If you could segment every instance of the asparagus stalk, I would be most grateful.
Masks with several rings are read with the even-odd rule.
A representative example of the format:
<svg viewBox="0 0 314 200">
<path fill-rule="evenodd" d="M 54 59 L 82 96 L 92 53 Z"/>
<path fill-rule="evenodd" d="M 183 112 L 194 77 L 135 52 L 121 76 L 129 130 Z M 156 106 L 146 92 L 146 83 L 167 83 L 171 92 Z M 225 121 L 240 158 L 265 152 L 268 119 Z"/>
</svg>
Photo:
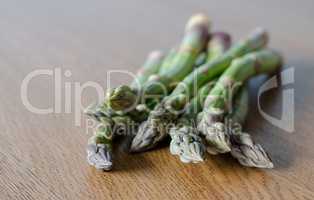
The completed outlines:
<svg viewBox="0 0 314 200">
<path fill-rule="evenodd" d="M 165 98 L 163 100 L 160 104 L 155 107 L 155 108 L 150 114 L 147 120 L 141 124 L 138 132 L 132 142 L 131 151 L 135 152 L 142 151 L 152 148 L 161 140 L 167 135 L 169 129 L 169 125 L 177 119 L 179 113 L 175 111 L 183 109 L 191 96 L 187 95 L 183 92 L 176 92 L 178 87 L 183 87 L 180 83 L 172 93 L 172 94 Z M 220 33 L 222 34 L 213 34 L 212 40 L 216 42 L 211 42 L 208 48 L 210 49 L 218 49 L 216 46 L 219 46 L 219 49 L 226 49 L 230 46 L 230 35 Z M 216 51 L 216 50 L 212 51 L 220 55 L 215 56 L 218 58 L 222 55 L 222 51 Z M 193 89 L 198 90 L 198 87 Z M 208 79 L 209 81 L 213 79 Z"/>
<path fill-rule="evenodd" d="M 161 68 L 159 72 L 159 74 L 167 73 L 167 71 L 169 71 L 172 65 L 171 66 L 171 61 L 174 57 L 176 53 L 176 49 L 174 48 L 172 48 L 169 52 L 167 56 L 166 56 L 164 60 Z M 195 68 L 199 67 L 205 63 L 208 58 L 209 55 L 210 54 L 204 51 L 202 51 L 197 57 L 195 61 L 194 68 Z M 154 79 L 158 80 L 159 77 L 154 77 Z M 153 79 L 152 77 L 151 79 Z"/>
<path fill-rule="evenodd" d="M 229 49 L 231 44 L 231 39 L 230 35 L 225 32 L 213 32 L 210 37 L 210 39 L 207 46 L 207 52 L 204 52 L 200 53 L 195 62 L 195 68 L 197 68 L 201 66 L 207 62 L 215 59 L 218 57 L 219 57 Z"/>
<path fill-rule="evenodd" d="M 208 44 L 207 48 L 208 50 L 206 60 L 209 61 L 216 59 L 225 53 L 230 47 L 231 43 L 231 39 L 230 35 L 225 32 L 215 32 L 211 34 L 211 38 Z"/>
<path fill-rule="evenodd" d="M 185 163 L 191 163 L 189 162 L 195 163 L 203 161 L 205 157 L 206 148 L 201 137 L 200 137 L 196 128 L 195 127 L 197 114 L 202 110 L 202 107 L 206 97 L 208 95 L 214 84 L 214 81 L 207 84 L 200 89 L 196 97 L 193 98 L 187 107 L 182 117 L 178 121 L 175 127 L 170 129 L 169 134 L 171 136 L 170 149 L 171 154 L 178 155 L 181 161 Z"/>
<path fill-rule="evenodd" d="M 231 65 L 223 74 L 219 79 L 217 83 L 206 99 L 204 109 L 202 120 L 198 124 L 198 130 L 205 135 L 207 141 L 214 151 L 211 153 L 224 153 L 230 151 L 230 141 L 229 137 L 225 132 L 225 128 L 223 122 L 224 116 L 229 110 L 229 103 L 225 100 L 231 100 L 239 86 L 249 78 L 264 73 L 272 73 L 280 66 L 282 59 L 279 54 L 271 50 L 261 50 L 256 52 L 250 53 L 240 58 L 234 60 Z"/>
<path fill-rule="evenodd" d="M 164 56 L 162 52 L 158 51 L 154 51 L 149 54 L 147 59 L 143 66 L 138 71 L 136 75 L 136 77 L 131 84 L 131 88 L 135 89 L 136 90 L 140 90 L 141 88 L 151 75 L 156 74 L 158 73 L 161 67 L 161 65 L 163 62 Z"/>
<path fill-rule="evenodd" d="M 165 57 L 158 73 L 159 74 L 163 74 L 170 70 L 171 66 L 171 62 L 175 56 L 177 52 L 177 49 L 175 48 L 174 48 L 170 49 L 170 50 Z"/>
<path fill-rule="evenodd" d="M 244 85 L 236 96 L 233 105 L 233 112 L 229 114 L 226 118 L 231 122 L 231 129 L 228 133 L 230 134 L 231 150 L 231 155 L 238 160 L 240 164 L 250 167 L 265 168 L 273 168 L 273 164 L 271 160 L 266 152 L 260 144 L 255 144 L 252 138 L 248 133 L 242 132 L 242 125 L 243 125 L 248 112 L 249 102 L 248 88 Z"/>
<path fill-rule="evenodd" d="M 142 91 L 144 95 L 140 95 L 134 91 L 132 95 L 132 89 L 125 85 L 121 90 L 120 88 L 116 89 L 109 93 L 106 99 L 110 107 L 115 110 L 124 110 L 128 109 L 132 105 L 136 105 L 138 98 L 133 97 L 144 96 L 158 95 L 162 96 L 166 95 L 168 91 L 172 88 L 179 82 L 188 74 L 193 70 L 193 66 L 198 55 L 205 47 L 209 37 L 209 28 L 210 24 L 209 20 L 206 16 L 202 14 L 198 14 L 191 17 L 186 26 L 185 30 L 185 34 L 180 46 L 174 56 L 170 62 L 169 66 L 169 70 L 164 70 L 160 72 L 158 77 L 156 77 L 148 82 L 146 84 Z M 162 65 L 162 69 L 164 68 Z"/>
<path fill-rule="evenodd" d="M 168 53 L 166 57 L 165 57 L 160 69 L 159 73 L 157 74 L 163 74 L 168 72 L 171 68 L 172 67 L 171 62 L 175 55 L 176 55 L 177 51 L 175 48 L 172 48 Z M 196 68 L 200 66 L 205 63 L 208 56 L 206 52 L 204 51 L 200 53 L 196 59 L 194 66 L 194 68 Z M 156 79 L 158 79 L 157 77 Z"/>
</svg>

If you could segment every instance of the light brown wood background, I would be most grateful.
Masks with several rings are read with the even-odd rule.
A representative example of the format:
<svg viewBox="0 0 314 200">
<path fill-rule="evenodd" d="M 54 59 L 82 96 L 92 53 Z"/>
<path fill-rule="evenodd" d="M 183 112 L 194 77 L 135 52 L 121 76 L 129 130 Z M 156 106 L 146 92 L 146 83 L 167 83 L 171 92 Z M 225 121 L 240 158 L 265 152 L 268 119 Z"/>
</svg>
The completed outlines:
<svg viewBox="0 0 314 200">
<path fill-rule="evenodd" d="M 79 1 L 28 1 L 2 0 L 0 8 L 0 181 L 0 200 L 23 199 L 210 199 L 314 199 L 314 97 L 313 93 L 314 85 L 314 39 L 313 12 L 314 4 L 312 0 L 295 1 L 291 0 L 243 0 L 239 1 L 197 0 L 155 1 L 151 0 Z M 212 18 L 214 29 L 230 31 L 236 40 L 257 26 L 264 26 L 270 31 L 271 41 L 270 46 L 281 51 L 286 59 L 285 67 L 295 66 L 295 83 L 287 87 L 295 89 L 295 132 L 288 133 L 274 126 L 261 117 L 256 107 L 256 91 L 264 79 L 251 80 L 252 106 L 246 129 L 259 142 L 265 146 L 274 161 L 275 169 L 271 170 L 250 169 L 242 167 L 228 155 L 209 157 L 204 164 L 191 165 L 183 164 L 176 158 L 170 155 L 167 147 L 142 154 L 127 155 L 120 148 L 115 152 L 115 169 L 109 173 L 100 172 L 87 165 L 85 161 L 85 143 L 91 133 L 86 134 L 85 118 L 82 118 L 82 127 L 74 126 L 74 113 L 61 113 L 42 115 L 32 113 L 23 106 L 20 96 L 21 82 L 27 74 L 36 69 L 52 69 L 59 67 L 63 70 L 71 70 L 72 76 L 68 78 L 63 77 L 63 82 L 80 82 L 95 81 L 106 88 L 106 72 L 110 69 L 124 69 L 135 71 L 143 62 L 147 54 L 154 49 L 166 50 L 181 39 L 184 25 L 189 16 L 198 11 L 206 12 Z M 30 83 L 29 98 L 34 105 L 43 108 L 54 104 L 53 77 L 43 76 Z M 282 91 L 278 89 L 263 94 L 262 106 L 270 115 L 281 116 Z M 86 105 L 97 97 L 92 89 L 86 89 L 81 101 Z M 117 76 L 113 82 L 115 85 L 126 82 L 126 78 Z"/>
</svg>

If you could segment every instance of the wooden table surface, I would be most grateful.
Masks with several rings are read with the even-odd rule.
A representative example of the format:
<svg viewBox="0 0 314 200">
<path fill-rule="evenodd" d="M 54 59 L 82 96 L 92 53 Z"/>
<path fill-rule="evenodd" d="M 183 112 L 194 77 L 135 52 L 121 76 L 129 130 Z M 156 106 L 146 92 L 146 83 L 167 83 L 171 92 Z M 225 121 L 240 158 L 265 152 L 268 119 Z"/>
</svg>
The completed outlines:
<svg viewBox="0 0 314 200">
<path fill-rule="evenodd" d="M 23 199 L 211 199 L 314 199 L 314 109 L 313 105 L 314 73 L 314 50 L 313 1 L 245 0 L 237 1 L 199 0 L 161 1 L 145 0 L 125 1 L 121 0 L 109 1 L 26 1 L 2 0 L 0 10 L 0 144 L 0 200 Z M 256 93 L 264 79 L 260 78 L 250 81 L 252 106 L 246 128 L 249 133 L 268 150 L 275 164 L 275 170 L 261 170 L 242 167 L 228 155 L 218 156 L 209 156 L 203 164 L 184 164 L 170 154 L 167 147 L 141 154 L 127 155 L 120 146 L 115 151 L 115 166 L 112 172 L 106 173 L 95 170 L 86 163 L 85 144 L 91 133 L 86 131 L 86 118 L 81 118 L 81 126 L 75 126 L 75 108 L 68 114 L 62 106 L 61 113 L 43 114 L 36 114 L 29 111 L 23 104 L 21 98 L 21 85 L 24 78 L 31 72 L 37 69 L 53 70 L 60 67 L 63 72 L 70 70 L 72 75 L 68 77 L 62 76 L 62 87 L 61 102 L 63 106 L 65 99 L 65 82 L 72 85 L 71 105 L 76 101 L 74 88 L 75 84 L 83 84 L 89 81 L 97 82 L 106 88 L 106 72 L 111 69 L 126 69 L 134 72 L 143 62 L 147 54 L 154 49 L 166 50 L 180 41 L 185 23 L 189 16 L 200 11 L 206 12 L 212 18 L 214 30 L 225 30 L 230 32 L 235 40 L 244 35 L 257 26 L 267 27 L 271 35 L 270 46 L 281 51 L 286 59 L 285 68 L 295 67 L 294 84 L 267 92 L 261 97 L 261 107 L 269 114 L 277 117 L 281 117 L 282 97 L 283 89 L 294 89 L 295 110 L 294 114 L 295 132 L 289 133 L 273 125 L 262 117 L 256 106 Z M 54 105 L 54 85 L 53 76 L 40 76 L 30 82 L 28 96 L 30 102 L 40 108 L 46 108 Z M 90 88 L 83 91 L 82 100 L 84 107 L 96 98 L 96 92 Z M 127 78 L 116 76 L 113 82 L 114 86 L 126 82 Z"/>
</svg>

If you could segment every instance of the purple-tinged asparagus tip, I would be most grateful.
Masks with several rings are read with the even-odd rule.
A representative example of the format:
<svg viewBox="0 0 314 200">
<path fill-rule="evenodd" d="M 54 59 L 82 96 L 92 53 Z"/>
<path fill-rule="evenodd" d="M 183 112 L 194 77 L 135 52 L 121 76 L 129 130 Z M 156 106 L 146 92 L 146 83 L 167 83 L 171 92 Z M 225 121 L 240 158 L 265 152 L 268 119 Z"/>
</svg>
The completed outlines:
<svg viewBox="0 0 314 200">
<path fill-rule="evenodd" d="M 231 45 L 231 41 L 232 41 L 230 34 L 227 33 L 222 31 L 218 31 L 211 34 L 211 41 L 217 41 L 217 43 L 222 44 L 222 45 L 224 49 L 225 50 L 229 49 Z"/>
</svg>

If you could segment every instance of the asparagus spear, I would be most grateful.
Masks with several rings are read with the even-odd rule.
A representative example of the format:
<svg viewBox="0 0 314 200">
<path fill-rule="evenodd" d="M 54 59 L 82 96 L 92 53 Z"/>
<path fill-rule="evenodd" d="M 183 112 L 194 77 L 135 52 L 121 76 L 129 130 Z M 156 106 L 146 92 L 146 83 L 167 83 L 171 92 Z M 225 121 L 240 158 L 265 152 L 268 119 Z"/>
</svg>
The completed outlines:
<svg viewBox="0 0 314 200">
<path fill-rule="evenodd" d="M 92 117 L 100 123 L 96 130 L 94 135 L 89 139 L 87 147 L 87 160 L 90 165 L 94 166 L 98 169 L 103 169 L 107 171 L 111 170 L 112 166 L 112 143 L 113 135 L 120 134 L 119 131 L 123 131 L 126 135 L 126 131 L 131 130 L 127 128 L 131 124 L 135 125 L 134 121 L 138 122 L 143 120 L 147 118 L 148 111 L 145 106 L 141 105 L 136 106 L 133 112 L 126 114 L 122 112 L 118 112 L 110 108 L 106 103 L 98 104 L 93 104 L 91 105 L 85 110 L 85 114 Z M 158 51 L 153 51 L 155 52 L 150 53 L 145 63 L 142 68 L 138 71 L 136 79 L 132 83 L 133 87 L 138 89 L 147 81 L 149 77 L 155 73 L 157 73 L 161 64 L 163 57 L 162 53 Z"/>
<path fill-rule="evenodd" d="M 115 116 L 110 118 L 105 116 L 102 116 L 97 118 L 100 122 L 96 129 L 94 135 L 88 140 L 88 144 L 86 149 L 87 153 L 87 160 L 89 164 L 93 166 L 97 169 L 101 169 L 107 171 L 111 170 L 113 165 L 112 147 L 113 143 L 113 139 L 115 135 L 122 134 L 129 134 L 126 132 L 132 130 L 130 125 L 134 125 L 130 117 L 126 116 Z"/>
<path fill-rule="evenodd" d="M 206 99 L 204 109 L 202 120 L 198 124 L 198 130 L 205 135 L 207 141 L 215 151 L 211 153 L 224 153 L 230 151 L 230 141 L 229 136 L 225 133 L 223 121 L 224 116 L 229 110 L 229 104 L 225 100 L 232 100 L 232 98 L 238 88 L 238 86 L 251 77 L 264 73 L 270 73 L 275 71 L 280 66 L 282 59 L 279 54 L 271 50 L 261 50 L 256 52 L 250 53 L 240 58 L 234 60 L 231 65 L 223 74 L 219 79 L 217 83 Z"/>
<path fill-rule="evenodd" d="M 135 152 L 136 151 L 142 151 L 147 149 L 152 148 L 161 140 L 167 135 L 169 129 L 169 125 L 177 118 L 179 113 L 177 111 L 183 109 L 189 100 L 190 96 L 183 93 L 174 93 L 177 89 L 183 85 L 179 84 L 171 95 L 167 97 L 158 105 L 155 108 L 150 114 L 147 120 L 141 124 L 137 134 L 133 140 L 131 147 L 131 151 Z M 212 40 L 218 41 L 209 44 L 213 45 L 212 49 L 217 49 L 216 45 L 217 46 L 229 46 L 230 42 L 230 38 L 227 34 L 221 35 L 223 34 L 213 34 Z M 222 53 L 220 52 L 215 50 L 216 53 Z M 209 45 L 209 52 L 211 48 Z M 193 88 L 196 90 L 199 88 Z M 226 49 L 228 48 L 221 48 L 222 49 Z M 223 40 L 227 38 L 227 40 Z M 207 80 L 210 81 L 211 79 Z"/>
<path fill-rule="evenodd" d="M 209 20 L 206 16 L 202 14 L 198 14 L 191 17 L 186 26 L 185 30 L 185 34 L 180 46 L 177 51 L 173 58 L 170 62 L 169 66 L 170 66 L 169 70 L 164 70 L 159 73 L 159 76 L 148 82 L 146 84 L 142 91 L 145 94 L 140 95 L 127 86 L 123 86 L 123 88 L 114 89 L 107 97 L 106 100 L 111 108 L 115 110 L 124 110 L 128 109 L 132 105 L 136 105 L 138 98 L 133 97 L 141 96 L 158 95 L 163 96 L 167 93 L 170 88 L 172 88 L 179 82 L 188 74 L 193 70 L 193 66 L 198 55 L 204 48 L 208 40 L 209 36 L 209 28 L 210 24 Z M 162 69 L 164 68 L 162 65 Z"/>
<path fill-rule="evenodd" d="M 236 96 L 233 105 L 233 112 L 229 114 L 226 118 L 231 122 L 231 130 L 227 133 L 230 134 L 231 150 L 231 155 L 238 160 L 240 164 L 250 167 L 265 168 L 273 168 L 273 164 L 271 160 L 265 151 L 260 144 L 254 144 L 253 140 L 249 134 L 242 132 L 241 126 L 244 122 L 248 112 L 249 102 L 248 88 L 244 85 Z"/>
<path fill-rule="evenodd" d="M 86 147 L 87 153 L 87 160 L 89 164 L 93 166 L 97 169 L 102 169 L 106 171 L 108 171 L 112 169 L 112 140 L 113 134 L 112 129 L 113 123 L 111 119 L 106 117 L 101 117 L 102 122 L 96 129 L 94 136 L 91 137 L 88 142 L 87 149 Z"/>
<path fill-rule="evenodd" d="M 191 162 L 196 163 L 204 160 L 205 154 L 206 149 L 201 137 L 200 137 L 196 128 L 195 127 L 197 114 L 202 110 L 202 106 L 204 102 L 206 97 L 209 93 L 213 86 L 215 81 L 208 83 L 200 89 L 196 97 L 194 97 L 188 105 L 182 117 L 178 121 L 175 127 L 170 129 L 169 134 L 171 136 L 170 149 L 171 154 L 178 155 L 181 161 L 185 163 Z"/>
</svg>

